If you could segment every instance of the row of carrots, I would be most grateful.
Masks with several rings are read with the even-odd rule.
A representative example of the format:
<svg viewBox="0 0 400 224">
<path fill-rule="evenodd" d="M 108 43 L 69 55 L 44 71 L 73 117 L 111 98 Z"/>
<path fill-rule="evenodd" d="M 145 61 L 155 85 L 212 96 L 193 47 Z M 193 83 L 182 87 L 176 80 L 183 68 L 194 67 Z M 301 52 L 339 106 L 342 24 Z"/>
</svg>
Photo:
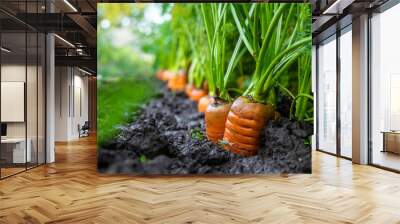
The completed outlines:
<svg viewBox="0 0 400 224">
<path fill-rule="evenodd" d="M 173 72 L 166 70 L 159 70 L 156 75 L 158 79 L 167 82 L 167 87 L 172 91 L 180 92 L 184 91 L 188 98 L 193 101 L 198 102 L 198 112 L 202 113 L 206 112 L 208 105 L 213 101 L 212 97 L 208 95 L 208 87 L 205 82 L 202 89 L 195 88 L 193 84 L 187 83 L 187 77 L 186 72 L 182 70 L 178 72 Z"/>
<path fill-rule="evenodd" d="M 313 98 L 311 94 L 311 27 L 308 23 L 311 19 L 311 8 L 309 4 L 273 3 L 264 4 L 256 3 L 241 4 L 237 3 L 211 3 L 209 4 L 176 4 L 172 7 L 171 30 L 172 38 L 159 37 L 163 47 L 156 53 L 157 59 L 154 67 L 166 69 L 157 71 L 157 77 L 166 82 L 170 91 L 183 92 L 192 100 L 198 102 L 198 111 L 205 114 L 206 135 L 209 140 L 221 145 L 227 150 L 243 156 L 251 156 L 257 154 L 262 130 L 269 120 L 280 118 L 280 114 L 275 109 L 282 104 L 281 97 L 285 96 L 290 99 L 290 107 L 289 118 L 301 121 L 313 121 Z"/>
<path fill-rule="evenodd" d="M 225 101 L 208 95 L 208 89 L 205 83 L 201 89 L 195 88 L 192 84 L 188 84 L 186 72 L 183 70 L 176 72 L 165 70 L 158 70 L 156 74 L 157 78 L 167 83 L 167 87 L 172 91 L 177 92 L 185 92 L 188 98 L 198 103 L 198 112 L 205 113 L 206 136 L 212 142 L 223 145 L 225 149 L 237 154 L 244 156 L 251 156 L 256 154 L 259 146 L 260 136 L 262 129 L 270 119 L 275 119 L 280 116 L 278 112 L 275 112 L 274 108 L 269 104 L 256 103 L 246 97 L 238 97 L 232 104 Z"/>
</svg>

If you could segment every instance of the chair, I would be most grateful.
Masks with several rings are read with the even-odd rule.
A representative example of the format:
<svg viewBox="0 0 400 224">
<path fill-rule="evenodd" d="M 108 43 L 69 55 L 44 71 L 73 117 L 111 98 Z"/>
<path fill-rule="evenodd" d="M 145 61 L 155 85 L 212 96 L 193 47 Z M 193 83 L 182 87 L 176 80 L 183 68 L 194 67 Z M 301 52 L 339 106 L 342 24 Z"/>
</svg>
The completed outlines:
<svg viewBox="0 0 400 224">
<path fill-rule="evenodd" d="M 85 137 L 89 136 L 89 132 L 90 126 L 89 121 L 85 121 L 85 122 L 81 127 L 78 123 L 78 126 L 79 138 L 84 137 Z"/>
</svg>

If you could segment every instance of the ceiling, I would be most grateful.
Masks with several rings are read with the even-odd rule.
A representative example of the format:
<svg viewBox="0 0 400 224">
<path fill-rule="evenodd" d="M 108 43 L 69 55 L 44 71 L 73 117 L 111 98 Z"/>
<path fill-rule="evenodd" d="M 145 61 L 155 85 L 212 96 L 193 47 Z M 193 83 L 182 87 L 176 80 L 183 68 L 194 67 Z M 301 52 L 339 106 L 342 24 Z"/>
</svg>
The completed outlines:
<svg viewBox="0 0 400 224">
<path fill-rule="evenodd" d="M 28 31 L 53 32 L 59 36 L 55 38 L 56 65 L 68 65 L 79 66 L 96 74 L 97 63 L 96 40 L 97 15 L 96 8 L 97 2 L 117 2 L 111 0 L 0 0 L 0 24 L 4 39 L 2 42 L 4 47 L 8 42 L 8 48 L 14 48 L 14 53 L 8 55 L 17 57 L 26 54 L 25 49 L 25 39 L 20 37 L 22 32 Z M 360 13 L 378 6 L 386 2 L 388 0 L 311 0 L 313 16 L 313 36 L 316 41 L 322 36 L 330 35 L 330 32 L 335 32 L 335 26 L 347 16 L 354 16 Z M 36 47 L 33 43 L 28 45 L 27 49 L 28 55 L 35 52 Z M 302 0 L 280 0 L 283 2 L 293 1 L 300 2 L 305 2 Z M 118 2 L 133 2 L 128 0 L 120 0 Z M 27 38 L 28 43 L 31 38 Z"/>
<path fill-rule="evenodd" d="M 390 0 L 312 0 L 313 13 L 312 26 L 313 42 L 316 43 L 330 36 L 338 30 L 343 28 L 351 23 L 353 17 L 357 17 L 361 14 L 366 13 L 375 9 L 389 1 Z"/>
<path fill-rule="evenodd" d="M 2 45 L 13 50 L 6 56 L 11 60 L 19 58 L 23 58 L 27 55 L 28 60 L 36 55 L 37 47 L 36 40 L 31 39 L 39 33 L 49 32 L 57 34 L 55 38 L 55 44 L 56 66 L 61 65 L 78 66 L 88 71 L 93 74 L 96 74 L 97 63 L 96 42 L 97 13 L 96 8 L 97 0 L 0 0 L 0 22 L 2 33 Z M 25 31 L 27 31 L 27 38 L 28 45 L 25 44 Z M 36 35 L 30 35 L 29 32 L 34 32 Z M 39 50 L 43 46 L 39 44 Z"/>
</svg>

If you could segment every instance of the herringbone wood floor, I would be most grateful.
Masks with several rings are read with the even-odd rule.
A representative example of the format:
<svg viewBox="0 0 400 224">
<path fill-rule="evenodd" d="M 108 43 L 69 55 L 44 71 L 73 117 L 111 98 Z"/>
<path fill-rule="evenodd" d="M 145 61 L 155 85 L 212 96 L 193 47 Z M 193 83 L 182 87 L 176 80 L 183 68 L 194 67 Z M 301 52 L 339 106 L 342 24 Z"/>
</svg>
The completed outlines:
<svg viewBox="0 0 400 224">
<path fill-rule="evenodd" d="M 40 167 L 7 179 L 0 181 L 0 223 L 158 223 L 374 223 L 400 223 L 400 175 L 375 168 L 366 166 L 352 165 L 351 162 L 318 152 L 313 152 L 313 175 L 217 177 L 153 177 L 109 176 L 99 175 L 96 170 L 96 149 L 95 140 L 92 136 L 81 141 L 57 145 L 57 163 Z"/>
</svg>

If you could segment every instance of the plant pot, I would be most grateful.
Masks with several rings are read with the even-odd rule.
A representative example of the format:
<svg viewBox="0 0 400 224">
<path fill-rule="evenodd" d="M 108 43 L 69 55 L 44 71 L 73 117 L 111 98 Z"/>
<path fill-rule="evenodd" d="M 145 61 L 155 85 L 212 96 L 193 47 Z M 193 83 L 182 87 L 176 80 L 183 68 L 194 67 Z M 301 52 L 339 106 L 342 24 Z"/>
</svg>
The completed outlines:
<svg viewBox="0 0 400 224">
<path fill-rule="evenodd" d="M 170 90 L 177 92 L 183 91 L 185 90 L 186 82 L 186 76 L 184 73 L 178 72 L 180 73 L 177 73 L 171 77 L 170 78 L 167 85 Z"/>
<path fill-rule="evenodd" d="M 251 156 L 256 154 L 259 146 L 260 137 L 261 131 L 265 126 L 269 119 L 273 119 L 275 115 L 274 109 L 272 105 L 267 105 L 253 102 L 249 99 L 245 97 L 240 97 L 235 100 L 230 109 L 226 122 L 224 136 L 223 138 L 227 143 L 224 148 L 238 154 L 245 156 Z"/>
<path fill-rule="evenodd" d="M 207 138 L 211 141 L 217 143 L 223 138 L 224 134 L 225 126 L 225 122 L 227 118 L 231 105 L 231 103 L 228 103 L 224 101 L 218 100 L 214 100 L 214 102 L 209 104 L 205 112 L 205 121 Z"/>
<path fill-rule="evenodd" d="M 198 112 L 203 113 L 205 112 L 209 104 L 213 103 L 214 100 L 213 97 L 206 95 L 202 97 L 201 97 L 199 101 L 198 102 Z"/>
</svg>

